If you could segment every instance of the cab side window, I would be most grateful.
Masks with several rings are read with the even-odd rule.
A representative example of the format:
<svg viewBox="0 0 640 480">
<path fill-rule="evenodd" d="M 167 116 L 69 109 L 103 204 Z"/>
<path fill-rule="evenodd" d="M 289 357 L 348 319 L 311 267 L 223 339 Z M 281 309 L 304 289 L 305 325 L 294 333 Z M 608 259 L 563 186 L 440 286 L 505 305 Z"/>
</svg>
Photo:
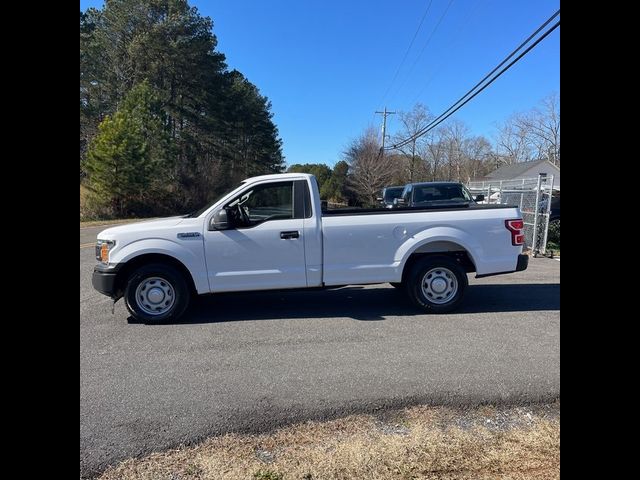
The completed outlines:
<svg viewBox="0 0 640 480">
<path fill-rule="evenodd" d="M 259 185 L 242 193 L 241 195 L 229 203 L 228 207 L 231 211 L 234 218 L 234 224 L 242 228 L 252 227 L 270 220 L 294 219 L 293 182 L 283 182 L 271 183 Z"/>
</svg>

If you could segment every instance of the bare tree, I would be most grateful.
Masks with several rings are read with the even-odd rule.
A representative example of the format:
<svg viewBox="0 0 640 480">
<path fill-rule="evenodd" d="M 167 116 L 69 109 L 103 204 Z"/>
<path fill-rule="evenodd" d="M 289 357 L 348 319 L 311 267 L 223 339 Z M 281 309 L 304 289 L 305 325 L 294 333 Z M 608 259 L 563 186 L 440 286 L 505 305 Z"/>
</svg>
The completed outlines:
<svg viewBox="0 0 640 480">
<path fill-rule="evenodd" d="M 410 181 L 410 157 L 402 153 L 385 152 L 385 156 L 387 156 L 392 170 L 392 177 L 389 183 L 393 185 L 404 185 Z"/>
<path fill-rule="evenodd" d="M 400 112 L 399 115 L 403 129 L 394 136 L 394 140 L 398 142 L 404 139 L 412 137 L 429 124 L 429 122 L 435 117 L 423 103 L 416 103 L 411 111 L 407 112 Z M 424 168 L 419 168 L 423 164 L 423 160 L 420 156 L 420 152 L 424 150 L 422 147 L 425 142 L 424 137 L 414 139 L 406 146 L 397 149 L 407 158 L 408 178 L 409 183 L 416 181 L 418 177 L 417 172 L 418 169 L 422 170 L 420 173 L 424 174 Z"/>
<path fill-rule="evenodd" d="M 418 139 L 414 148 L 408 150 L 398 149 L 404 155 L 397 155 L 396 163 L 400 163 L 403 158 L 410 172 L 408 181 L 443 180 L 467 181 L 485 175 L 494 168 L 496 156 L 489 141 L 483 136 L 471 136 L 469 126 L 461 120 L 450 120 Z M 401 119 L 405 128 L 398 136 L 398 140 L 408 138 L 429 123 L 430 119 L 427 108 L 419 104 L 410 114 L 401 114 Z M 411 159 L 415 159 L 414 166 L 409 163 Z"/>
<path fill-rule="evenodd" d="M 485 175 L 491 171 L 493 166 L 492 157 L 492 147 L 488 140 L 482 136 L 468 138 L 464 140 L 462 145 L 464 161 L 462 175 L 463 180 L 469 181 Z"/>
<path fill-rule="evenodd" d="M 538 159 L 546 159 L 559 166 L 560 162 L 560 127 L 559 96 L 554 93 L 543 99 L 538 106 L 527 112 L 513 114 L 499 129 L 497 142 L 497 151 L 500 159 L 504 159 L 507 164 L 522 162 Z"/>
<path fill-rule="evenodd" d="M 446 159 L 446 146 L 444 140 L 446 135 L 446 131 L 444 127 L 440 127 L 429 132 L 425 136 L 425 141 L 422 147 L 423 150 L 422 157 L 428 166 L 428 170 L 430 173 L 430 181 L 435 181 L 443 178 L 442 173 L 442 166 Z"/>
<path fill-rule="evenodd" d="M 448 170 L 447 180 L 454 180 L 461 181 L 462 176 L 461 172 L 464 159 L 463 145 L 466 139 L 469 135 L 469 127 L 463 122 L 459 120 L 454 120 L 447 123 L 444 129 L 444 139 Z"/>
<path fill-rule="evenodd" d="M 530 133 L 526 126 L 526 122 L 523 121 L 523 114 L 517 114 L 511 115 L 499 129 L 496 145 L 498 155 L 498 159 L 507 164 L 511 164 L 528 161 L 532 160 L 532 148 L 530 140 Z M 499 164 L 495 167 L 503 166 Z"/>
<path fill-rule="evenodd" d="M 373 127 L 369 127 L 362 135 L 351 142 L 344 153 L 344 159 L 349 165 L 351 174 L 350 179 L 351 186 L 365 206 L 372 206 L 376 204 L 376 200 L 381 189 L 390 184 L 394 176 L 394 165 L 392 157 L 382 154 L 381 148 L 376 131 Z"/>
<path fill-rule="evenodd" d="M 493 169 L 494 164 L 492 160 L 495 156 L 490 142 L 483 136 L 470 136 L 470 129 L 465 123 L 459 120 L 455 120 L 444 124 L 440 127 L 428 133 L 425 138 L 421 153 L 431 181 L 442 180 L 468 181 L 473 178 L 483 176 Z"/>
<path fill-rule="evenodd" d="M 542 99 L 539 106 L 520 118 L 522 128 L 528 132 L 530 142 L 536 150 L 536 157 L 539 159 L 546 159 L 558 166 L 560 165 L 560 115 L 559 98 L 558 94 L 554 93 Z"/>
</svg>

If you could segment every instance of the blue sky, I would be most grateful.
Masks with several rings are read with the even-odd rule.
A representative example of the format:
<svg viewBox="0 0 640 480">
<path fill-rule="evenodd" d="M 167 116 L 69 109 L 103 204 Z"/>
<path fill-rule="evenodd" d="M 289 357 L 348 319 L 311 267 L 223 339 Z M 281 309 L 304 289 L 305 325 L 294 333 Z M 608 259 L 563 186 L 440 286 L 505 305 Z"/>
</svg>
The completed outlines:
<svg viewBox="0 0 640 480">
<path fill-rule="evenodd" d="M 228 65 L 241 71 L 272 101 L 274 118 L 283 141 L 287 163 L 325 163 L 332 165 L 339 160 L 347 143 L 370 125 L 380 126 L 381 116 L 372 113 L 383 108 L 383 97 L 431 0 L 406 0 L 402 2 L 371 0 L 275 0 L 269 1 L 215 0 L 189 0 L 201 13 L 213 19 L 219 50 L 226 55 Z M 559 8 L 559 0 L 433 0 L 411 50 L 384 102 L 389 110 L 410 110 L 417 100 L 422 102 L 436 115 L 447 108 L 487 73 Z M 514 112 L 531 109 L 546 95 L 560 91 L 560 27 L 484 91 L 452 117 L 465 121 L 473 134 L 494 137 L 496 126 Z M 80 8 L 102 7 L 102 0 L 80 0 Z M 392 134 L 398 127 L 397 115 L 388 116 L 388 132 Z"/>
</svg>

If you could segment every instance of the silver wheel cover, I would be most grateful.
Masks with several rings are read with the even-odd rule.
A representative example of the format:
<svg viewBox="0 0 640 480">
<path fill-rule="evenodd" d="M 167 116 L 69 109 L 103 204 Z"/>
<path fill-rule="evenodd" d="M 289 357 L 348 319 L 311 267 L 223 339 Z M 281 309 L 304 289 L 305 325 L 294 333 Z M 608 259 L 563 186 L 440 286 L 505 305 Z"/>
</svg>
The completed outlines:
<svg viewBox="0 0 640 480">
<path fill-rule="evenodd" d="M 429 270 L 423 277 L 421 283 L 422 292 L 428 301 L 434 304 L 441 305 L 450 302 L 455 296 L 458 290 L 458 280 L 454 273 L 449 269 L 442 267 L 437 267 Z"/>
<path fill-rule="evenodd" d="M 149 315 L 157 316 L 165 313 L 171 309 L 175 302 L 175 292 L 173 287 L 167 280 L 160 277 L 150 277 L 143 280 L 136 289 L 135 296 L 135 300 L 138 307 L 144 312 Z"/>
</svg>

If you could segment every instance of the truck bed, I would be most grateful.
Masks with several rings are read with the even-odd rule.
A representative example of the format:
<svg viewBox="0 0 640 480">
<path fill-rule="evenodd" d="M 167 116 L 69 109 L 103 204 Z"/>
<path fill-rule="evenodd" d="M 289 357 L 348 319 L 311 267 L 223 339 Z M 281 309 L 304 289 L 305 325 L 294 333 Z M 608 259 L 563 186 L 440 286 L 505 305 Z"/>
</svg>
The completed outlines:
<svg viewBox="0 0 640 480">
<path fill-rule="evenodd" d="M 360 208 L 356 207 L 322 210 L 322 216 L 353 215 L 368 215 L 387 214 L 406 213 L 442 211 L 477 210 L 516 208 L 515 206 L 504 204 L 462 204 L 463 205 L 440 206 L 442 205 L 413 207 L 405 207 L 393 209 L 383 208 Z"/>
<path fill-rule="evenodd" d="M 513 246 L 505 226 L 505 220 L 519 218 L 518 207 L 503 205 L 465 205 L 456 207 L 383 209 L 346 209 L 324 212 L 322 218 L 323 242 L 323 278 L 325 285 L 389 282 L 401 282 L 403 266 L 407 255 L 429 238 L 429 251 L 442 251 L 446 252 L 467 251 L 478 275 L 514 271 L 520 247 Z"/>
</svg>

